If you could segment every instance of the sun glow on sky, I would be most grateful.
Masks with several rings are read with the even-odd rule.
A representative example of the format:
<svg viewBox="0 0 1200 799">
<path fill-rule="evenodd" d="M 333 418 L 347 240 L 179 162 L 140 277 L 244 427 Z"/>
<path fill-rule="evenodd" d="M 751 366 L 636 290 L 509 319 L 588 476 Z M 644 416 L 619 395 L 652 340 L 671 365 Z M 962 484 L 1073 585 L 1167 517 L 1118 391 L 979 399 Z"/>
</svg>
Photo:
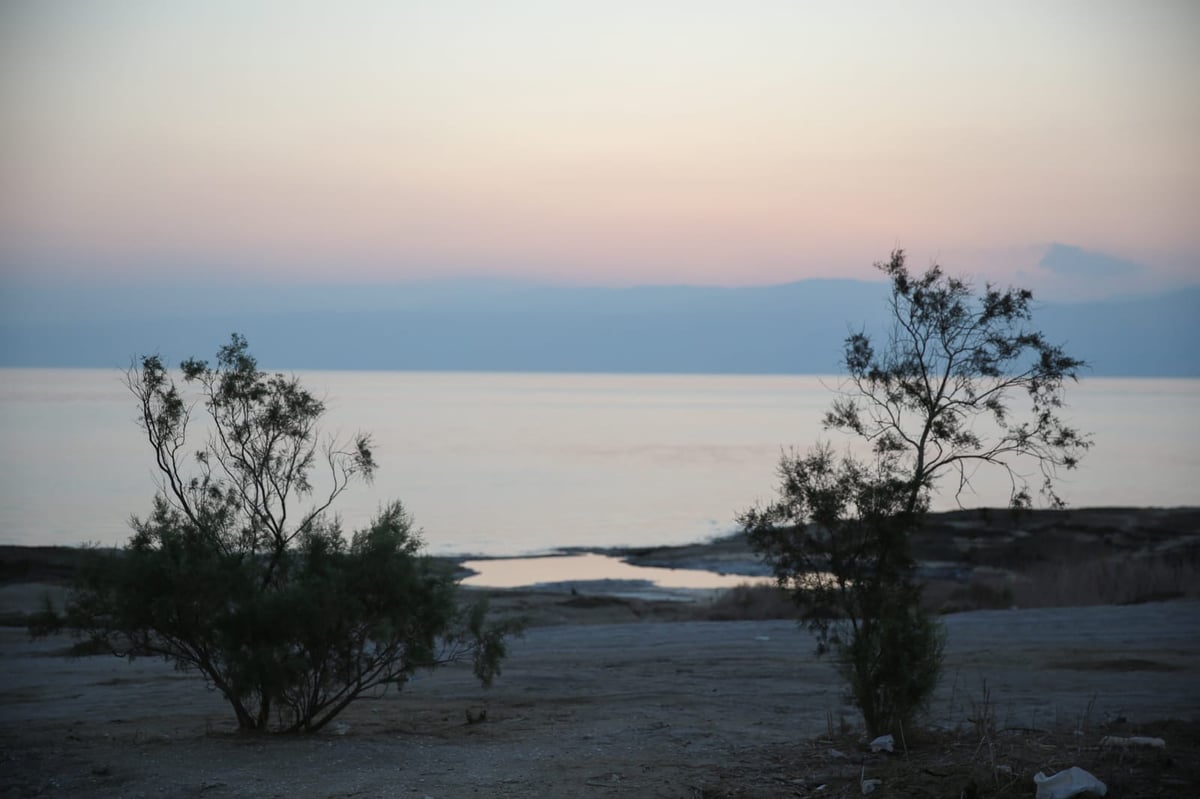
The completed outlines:
<svg viewBox="0 0 1200 799">
<path fill-rule="evenodd" d="M 896 246 L 1008 277 L 1035 266 L 1040 249 L 1056 240 L 1129 259 L 1160 275 L 1188 275 L 1200 262 L 1200 6 L 1190 2 L 827 3 L 761 2 L 299 2 L 22 2 L 5 3 L 0 19 L 0 274 L 136 274 L 164 270 L 334 281 L 496 275 L 588 283 L 767 283 L 816 276 L 870 277 L 867 266 Z"/>
</svg>

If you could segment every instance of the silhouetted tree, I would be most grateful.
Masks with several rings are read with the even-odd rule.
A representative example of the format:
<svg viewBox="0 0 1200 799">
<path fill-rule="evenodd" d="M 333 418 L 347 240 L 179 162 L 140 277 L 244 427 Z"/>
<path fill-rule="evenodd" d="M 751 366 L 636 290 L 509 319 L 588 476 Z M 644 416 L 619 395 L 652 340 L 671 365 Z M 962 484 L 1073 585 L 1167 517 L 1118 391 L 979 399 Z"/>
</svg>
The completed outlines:
<svg viewBox="0 0 1200 799">
<path fill-rule="evenodd" d="M 848 382 L 824 419 L 825 429 L 839 429 L 869 443 L 870 459 L 836 458 L 827 444 L 803 456 L 789 453 L 781 459 L 779 499 L 743 514 L 739 520 L 753 547 L 771 563 L 778 583 L 791 591 L 802 612 L 802 620 L 817 637 L 819 654 L 832 650 L 871 734 L 879 734 L 909 720 L 937 687 L 943 639 L 939 626 L 922 608 L 910 538 L 922 525 L 931 492 L 944 472 L 957 476 L 955 496 L 960 498 L 977 466 L 995 466 L 1009 476 L 1013 508 L 1027 508 L 1033 500 L 1021 464 L 1033 462 L 1042 474 L 1041 492 L 1053 506 L 1063 505 L 1054 485 L 1059 469 L 1072 469 L 1091 441 L 1060 419 L 1065 384 L 1085 365 L 1030 329 L 1032 294 L 1025 290 L 987 288 L 977 297 L 967 282 L 946 276 L 936 264 L 917 279 L 907 273 L 903 251 L 894 251 L 889 262 L 875 265 L 891 279 L 891 332 L 881 349 L 863 331 L 847 338 L 844 359 Z M 1028 410 L 1013 412 L 1021 394 L 1027 398 Z"/>
<path fill-rule="evenodd" d="M 1032 292 L 1022 289 L 1000 290 L 990 285 L 977 297 L 966 280 L 946 276 L 936 264 L 917 279 L 908 274 L 903 251 L 896 250 L 888 262 L 875 265 L 891 279 L 891 334 L 879 350 L 865 332 L 848 337 L 843 358 L 850 384 L 826 416 L 824 425 L 866 438 L 879 456 L 894 461 L 910 482 L 910 507 L 916 508 L 919 493 L 930 489 L 944 472 L 958 476 L 957 497 L 968 486 L 975 467 L 996 466 L 1010 477 L 1012 506 L 1027 507 L 1033 502 L 1027 477 L 1017 469 L 1030 461 L 1042 474 L 1041 492 L 1055 507 L 1063 504 L 1054 487 L 1059 468 L 1073 469 L 1091 441 L 1059 417 L 1067 380 L 1075 380 L 1085 363 L 1070 356 L 1028 325 L 1032 318 Z M 1028 405 L 1025 410 L 1014 407 L 1023 394 Z"/>
</svg>

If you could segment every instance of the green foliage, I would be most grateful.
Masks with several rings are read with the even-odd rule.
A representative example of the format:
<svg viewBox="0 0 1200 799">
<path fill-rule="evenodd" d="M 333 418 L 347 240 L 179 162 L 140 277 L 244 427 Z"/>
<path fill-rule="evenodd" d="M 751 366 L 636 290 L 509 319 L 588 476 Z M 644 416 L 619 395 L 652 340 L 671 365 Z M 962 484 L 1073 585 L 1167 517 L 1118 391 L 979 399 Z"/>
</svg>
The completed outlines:
<svg viewBox="0 0 1200 799">
<path fill-rule="evenodd" d="M 945 635 L 942 626 L 932 618 L 911 597 L 899 596 L 892 602 L 882 604 L 873 618 L 864 619 L 847 641 L 839 644 L 836 654 L 839 671 L 846 681 L 855 704 L 861 710 L 869 735 L 876 736 L 910 727 L 914 716 L 926 706 L 940 679 Z"/>
<path fill-rule="evenodd" d="M 133 520 L 134 534 L 122 552 L 96 553 L 81 575 L 62 622 L 84 633 L 91 645 L 127 657 L 160 656 L 187 670 L 196 670 L 229 701 L 243 730 L 317 731 L 363 693 L 403 685 L 417 670 L 468 659 L 485 685 L 498 674 L 510 625 L 487 625 L 484 606 L 459 607 L 456 582 L 447 567 L 421 555 L 421 542 L 400 502 L 386 505 L 368 527 L 347 538 L 325 511 L 354 478 L 369 478 L 374 468 L 368 436 L 318 443 L 317 424 L 325 408 L 293 378 L 259 372 L 243 338 L 236 336 L 219 354 L 216 368 L 193 359 L 182 364 L 183 379 L 198 386 L 211 423 L 206 446 L 185 459 L 192 408 L 157 356 L 146 357 L 129 376 L 129 386 L 141 404 L 142 424 L 163 479 L 150 516 Z M 319 461 L 328 468 L 325 488 L 311 506 L 297 514 L 295 504 L 316 494 L 312 470 Z M 40 633 L 53 631 L 57 620 L 39 617 Z"/>
<path fill-rule="evenodd" d="M 788 454 L 781 460 L 779 498 L 771 504 L 748 511 L 738 519 L 752 547 L 767 559 L 780 586 L 790 590 L 802 610 L 801 618 L 817 635 L 821 654 L 844 637 L 843 620 L 853 627 L 878 612 L 883 603 L 895 597 L 883 597 L 884 587 L 904 583 L 914 566 L 907 544 L 909 527 L 918 523 L 923 505 L 913 513 L 907 513 L 908 485 L 892 474 L 870 470 L 849 456 L 838 459 L 829 445 L 819 445 L 806 455 Z"/>
<path fill-rule="evenodd" d="M 832 651 L 871 732 L 876 735 L 910 719 L 936 688 L 943 654 L 940 626 L 922 612 L 909 539 L 920 526 L 938 478 L 947 472 L 957 477 L 956 497 L 961 498 L 977 468 L 992 466 L 1009 475 L 1012 506 L 1027 507 L 1032 500 L 1023 465 L 1032 462 L 1042 473 L 1041 493 L 1056 507 L 1063 504 L 1054 487 L 1059 469 L 1072 469 L 1092 442 L 1061 419 L 1065 382 L 1085 366 L 1027 326 L 1032 317 L 1032 294 L 1026 290 L 986 288 L 978 297 L 966 281 L 946 276 L 936 264 L 919 277 L 909 275 L 902 250 L 877 267 L 891 280 L 891 334 L 881 348 L 864 332 L 848 337 L 843 358 L 849 381 L 825 417 L 825 427 L 851 434 L 869 444 L 870 462 L 835 457 L 829 445 L 820 445 L 802 457 L 792 452 L 781 459 L 779 499 L 743 514 L 740 521 L 752 545 L 772 564 L 779 585 L 790 590 L 801 611 L 801 620 L 817 637 L 819 654 Z M 1013 410 L 1023 394 L 1028 411 Z"/>
<path fill-rule="evenodd" d="M 911 511 L 909 484 L 878 460 L 871 469 L 850 457 L 837 458 L 829 445 L 818 446 L 804 456 L 791 453 L 781 460 L 779 498 L 771 504 L 745 512 L 739 520 L 752 547 L 769 560 L 778 584 L 789 591 L 801 612 L 801 622 L 816 636 L 818 654 L 832 654 L 871 733 L 879 735 L 911 720 L 935 688 L 941 664 L 941 627 L 920 610 L 920 587 L 912 580 L 915 566 L 907 542 L 925 510 L 923 498 Z"/>
</svg>

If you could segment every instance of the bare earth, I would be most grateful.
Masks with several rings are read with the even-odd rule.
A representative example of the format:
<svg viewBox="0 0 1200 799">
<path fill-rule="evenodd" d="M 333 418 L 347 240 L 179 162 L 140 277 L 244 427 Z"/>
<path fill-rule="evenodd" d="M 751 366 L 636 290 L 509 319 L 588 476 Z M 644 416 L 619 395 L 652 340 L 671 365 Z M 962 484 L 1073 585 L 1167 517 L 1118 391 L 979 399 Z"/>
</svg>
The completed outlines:
<svg viewBox="0 0 1200 799">
<path fill-rule="evenodd" d="M 352 706 L 332 729 L 315 736 L 276 737 L 236 735 L 224 702 L 197 679 L 158 661 L 62 657 L 68 638 L 30 642 L 21 628 L 0 629 L 0 796 L 248 797 L 689 797 L 725 795 L 828 796 L 822 778 L 788 759 L 855 714 L 843 703 L 832 665 L 814 658 L 812 640 L 791 621 L 572 623 L 532 628 L 514 644 L 503 674 L 490 690 L 481 689 L 464 667 L 423 675 L 403 690 Z M 1134 606 L 978 611 L 944 617 L 948 634 L 946 676 L 928 717 L 931 726 L 965 725 L 987 682 L 998 726 L 1034 730 L 1081 729 L 1080 740 L 1095 750 L 1098 725 L 1116 720 L 1200 719 L 1200 602 L 1187 600 Z M 774 769 L 774 787 L 726 793 L 730 774 L 748 776 Z M 1164 795 L 1194 795 L 1176 782 Z"/>
</svg>

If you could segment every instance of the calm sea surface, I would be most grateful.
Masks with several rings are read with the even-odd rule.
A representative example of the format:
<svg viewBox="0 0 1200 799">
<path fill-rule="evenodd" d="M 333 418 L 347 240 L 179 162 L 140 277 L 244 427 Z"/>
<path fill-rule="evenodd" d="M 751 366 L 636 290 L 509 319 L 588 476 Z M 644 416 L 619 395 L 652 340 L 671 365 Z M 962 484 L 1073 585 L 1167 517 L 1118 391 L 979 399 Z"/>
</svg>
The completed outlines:
<svg viewBox="0 0 1200 799">
<path fill-rule="evenodd" d="M 300 375 L 309 387 L 328 399 L 327 431 L 372 431 L 380 467 L 374 484 L 349 491 L 338 505 L 347 528 L 363 524 L 382 502 L 399 497 L 414 515 L 432 552 L 504 555 L 545 552 L 564 546 L 687 543 L 732 530 L 737 513 L 774 494 L 776 464 L 783 448 L 804 448 L 824 435 L 818 421 L 832 399 L 837 378 L 802 377 L 311 372 Z M 0 379 L 0 542 L 30 544 L 122 543 L 128 536 L 128 516 L 147 513 L 156 482 L 149 451 L 134 421 L 137 409 L 118 371 L 2 369 Z M 1200 380 L 1086 379 L 1070 390 L 1068 416 L 1080 427 L 1093 433 L 1095 444 L 1080 469 L 1065 476 L 1061 492 L 1071 505 L 1200 505 Z M 980 474 L 973 481 L 976 493 L 962 497 L 965 506 L 1006 504 L 1006 485 L 999 475 Z M 951 492 L 944 492 L 938 506 L 953 507 Z"/>
</svg>

